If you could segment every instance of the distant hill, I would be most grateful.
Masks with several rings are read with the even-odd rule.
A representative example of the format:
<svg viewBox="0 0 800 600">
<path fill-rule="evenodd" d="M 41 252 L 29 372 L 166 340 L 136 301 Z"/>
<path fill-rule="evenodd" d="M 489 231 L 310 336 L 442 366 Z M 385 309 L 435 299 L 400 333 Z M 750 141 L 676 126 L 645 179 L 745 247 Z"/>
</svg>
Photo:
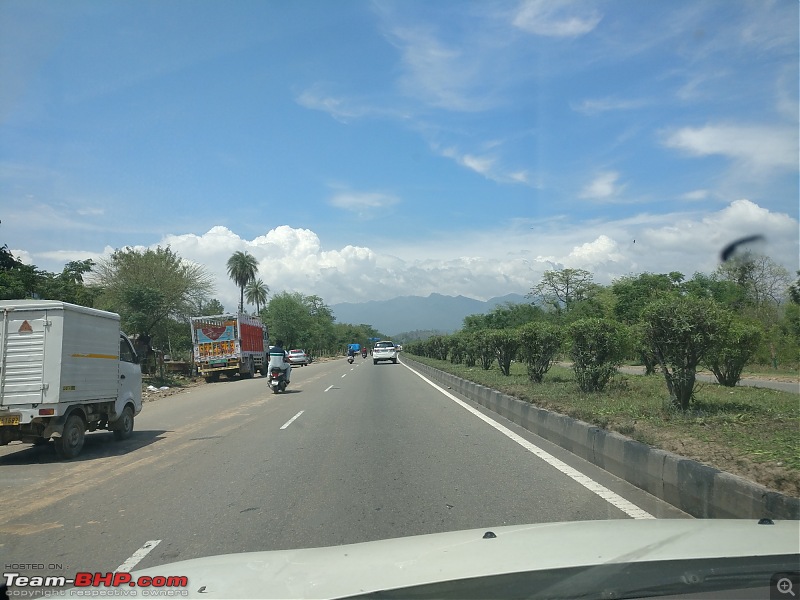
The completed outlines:
<svg viewBox="0 0 800 600">
<path fill-rule="evenodd" d="M 371 301 L 363 303 L 341 303 L 330 306 L 338 323 L 369 324 L 388 336 L 418 330 L 433 330 L 450 333 L 462 328 L 464 317 L 474 314 L 484 314 L 507 302 L 518 303 L 530 302 L 521 294 L 511 294 L 482 301 L 462 296 L 447 296 L 439 294 L 432 294 L 428 297 L 412 296 L 404 296 L 382 301 Z"/>
</svg>

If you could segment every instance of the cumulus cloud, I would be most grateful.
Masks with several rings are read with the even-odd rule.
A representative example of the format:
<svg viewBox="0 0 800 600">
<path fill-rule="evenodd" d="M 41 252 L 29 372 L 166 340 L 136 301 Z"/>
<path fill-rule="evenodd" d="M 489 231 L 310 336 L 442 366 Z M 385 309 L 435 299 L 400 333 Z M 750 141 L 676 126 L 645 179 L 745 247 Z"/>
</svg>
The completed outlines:
<svg viewBox="0 0 800 600">
<path fill-rule="evenodd" d="M 574 222 L 559 218 L 546 221 L 516 221 L 505 229 L 450 232 L 423 240 L 393 240 L 390 255 L 382 248 L 349 245 L 336 248 L 327 247 L 314 231 L 282 225 L 248 240 L 226 227 L 216 226 L 201 234 L 166 235 L 158 244 L 168 245 L 182 257 L 205 267 L 216 281 L 216 297 L 230 310 L 238 304 L 238 290 L 226 273 L 226 261 L 234 251 L 250 252 L 258 261 L 259 275 L 274 293 L 284 290 L 319 295 L 329 304 L 386 299 L 398 296 L 437 293 L 485 299 L 513 292 L 524 294 L 539 281 L 544 270 L 567 267 L 590 270 L 598 283 L 605 284 L 620 276 L 633 273 L 681 271 L 689 277 L 696 271 L 711 273 L 717 266 L 721 249 L 730 242 L 752 234 L 763 234 L 767 240 L 765 252 L 792 272 L 799 267 L 798 221 L 789 215 L 773 212 L 743 198 L 714 211 L 702 210 L 660 214 L 637 213 L 623 219 Z M 62 266 L 66 261 L 100 257 L 95 253 L 80 251 L 46 253 Z M 43 254 L 30 254 L 11 250 L 25 262 L 42 266 Z M 104 255 L 114 252 L 107 246 Z"/>
<path fill-rule="evenodd" d="M 720 155 L 730 158 L 754 171 L 762 171 L 774 169 L 786 169 L 797 170 L 799 157 L 796 133 L 796 127 L 757 126 L 739 125 L 707 125 L 699 128 L 685 127 L 665 134 L 663 143 L 668 147 L 680 150 L 692 156 L 703 156 Z"/>
<path fill-rule="evenodd" d="M 527 32 L 543 36 L 560 37 L 577 37 L 588 33 L 594 29 L 602 19 L 602 15 L 589 5 L 573 0 L 528 0 L 521 5 L 513 21 L 514 26 Z"/>
</svg>

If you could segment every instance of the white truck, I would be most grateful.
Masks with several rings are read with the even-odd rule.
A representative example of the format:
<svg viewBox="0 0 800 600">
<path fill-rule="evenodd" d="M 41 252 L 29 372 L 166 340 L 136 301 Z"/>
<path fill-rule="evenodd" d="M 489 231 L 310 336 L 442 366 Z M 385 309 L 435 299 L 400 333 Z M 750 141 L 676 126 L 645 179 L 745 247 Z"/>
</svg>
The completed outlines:
<svg viewBox="0 0 800 600">
<path fill-rule="evenodd" d="M 59 458 L 70 459 L 78 455 L 84 445 L 85 431 L 110 430 L 118 440 L 129 438 L 133 430 L 134 418 L 142 409 L 142 375 L 137 356 L 129 339 L 120 331 L 120 318 L 117 314 L 57 301 L 33 300 L 0 300 L 0 446 L 15 441 L 38 444 L 53 439 Z"/>
</svg>

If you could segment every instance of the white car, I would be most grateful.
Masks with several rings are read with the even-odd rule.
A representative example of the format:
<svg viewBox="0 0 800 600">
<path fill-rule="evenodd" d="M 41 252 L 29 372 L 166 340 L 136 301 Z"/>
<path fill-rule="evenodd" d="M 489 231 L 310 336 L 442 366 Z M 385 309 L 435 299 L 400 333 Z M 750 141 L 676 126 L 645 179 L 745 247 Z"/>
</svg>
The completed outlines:
<svg viewBox="0 0 800 600">
<path fill-rule="evenodd" d="M 390 360 L 394 363 L 397 363 L 397 350 L 395 344 L 391 341 L 378 341 L 373 348 L 373 364 L 376 364 L 380 361 L 386 361 Z"/>
<path fill-rule="evenodd" d="M 299 365 L 302 366 L 307 366 L 311 361 L 309 356 L 304 350 L 300 349 L 292 349 L 288 351 L 287 361 L 293 366 Z"/>
</svg>

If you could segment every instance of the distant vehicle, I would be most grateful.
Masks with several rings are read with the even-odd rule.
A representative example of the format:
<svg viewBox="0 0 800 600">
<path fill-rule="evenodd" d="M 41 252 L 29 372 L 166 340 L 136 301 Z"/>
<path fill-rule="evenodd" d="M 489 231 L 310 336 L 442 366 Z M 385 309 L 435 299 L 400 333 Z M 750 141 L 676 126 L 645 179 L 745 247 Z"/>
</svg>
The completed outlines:
<svg viewBox="0 0 800 600">
<path fill-rule="evenodd" d="M 373 364 L 376 364 L 380 361 L 386 361 L 391 360 L 393 363 L 397 364 L 397 350 L 395 344 L 391 341 L 384 340 L 376 342 L 372 352 L 373 360 Z"/>
<path fill-rule="evenodd" d="M 132 434 L 135 416 L 142 410 L 142 374 L 137 356 L 129 339 L 120 330 L 120 318 L 117 314 L 58 301 L 14 300 L 0 302 L 0 419 L 0 446 L 16 441 L 38 444 L 53 438 L 57 455 L 65 460 L 77 457 L 84 444 L 86 430 L 106 429 L 112 431 L 116 439 L 123 440 Z"/>
<path fill-rule="evenodd" d="M 310 364 L 311 360 L 308 354 L 304 350 L 300 349 L 293 349 L 288 351 L 288 355 L 287 359 L 293 366 L 297 365 L 306 366 Z"/>
<path fill-rule="evenodd" d="M 199 374 L 209 382 L 218 380 L 221 372 L 230 377 L 237 375 L 250 378 L 258 371 L 265 376 L 269 358 L 269 339 L 267 327 L 259 318 L 240 313 L 211 316 L 191 317 L 191 326 L 194 360 Z"/>
</svg>

